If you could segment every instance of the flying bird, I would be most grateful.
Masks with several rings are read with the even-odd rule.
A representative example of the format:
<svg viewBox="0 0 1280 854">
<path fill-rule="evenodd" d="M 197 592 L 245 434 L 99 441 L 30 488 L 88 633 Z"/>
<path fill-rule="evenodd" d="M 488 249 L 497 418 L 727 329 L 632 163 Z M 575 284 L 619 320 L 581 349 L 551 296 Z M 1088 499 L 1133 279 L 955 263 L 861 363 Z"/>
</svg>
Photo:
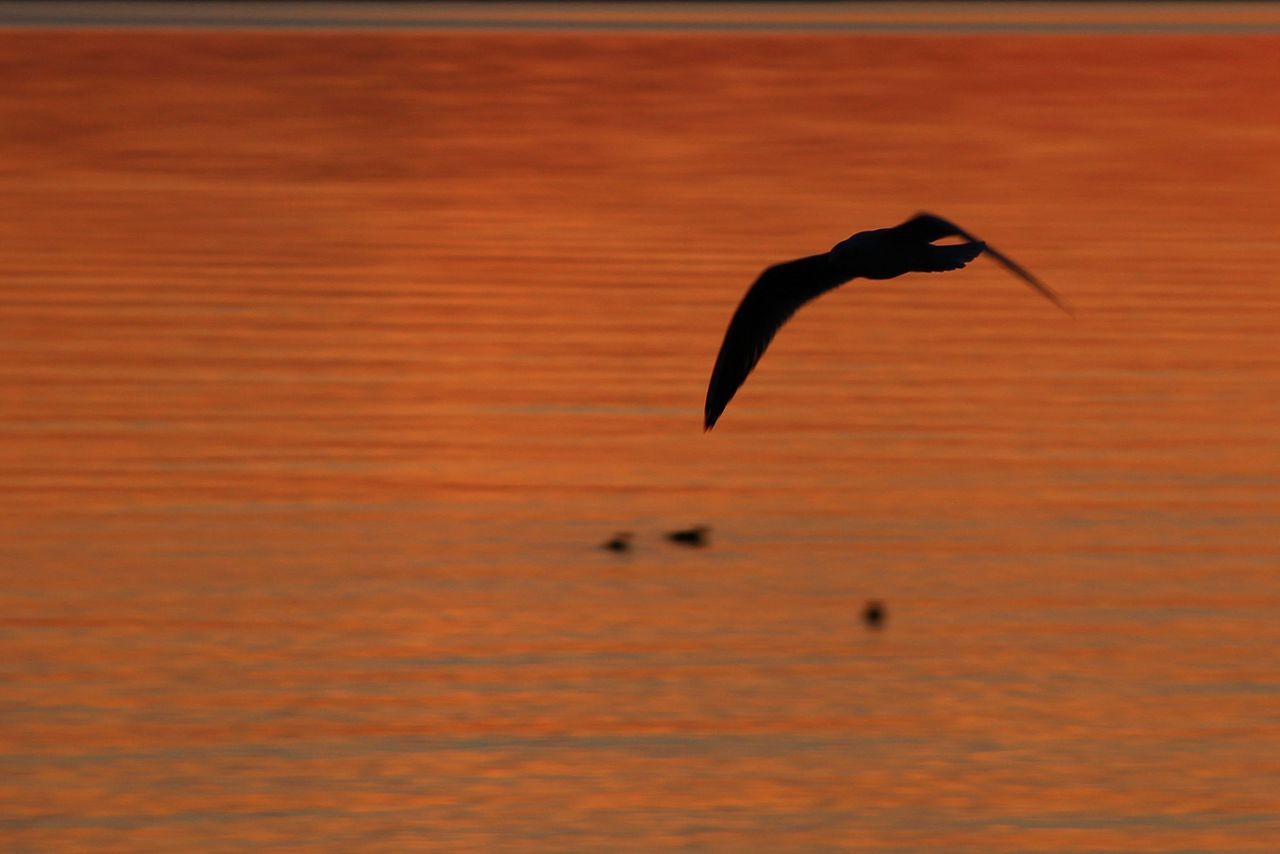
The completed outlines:
<svg viewBox="0 0 1280 854">
<path fill-rule="evenodd" d="M 960 269 L 984 252 L 1070 315 L 1072 311 L 1066 302 L 1040 280 L 1004 254 L 945 219 L 928 213 L 922 213 L 895 227 L 858 232 L 826 252 L 775 265 L 766 269 L 749 289 L 732 317 L 713 369 L 706 398 L 704 430 L 710 430 L 759 360 L 781 326 L 805 303 L 855 278 L 889 279 L 911 272 L 940 272 Z M 934 244 L 938 239 L 960 237 L 964 242 L 952 244 Z"/>
</svg>

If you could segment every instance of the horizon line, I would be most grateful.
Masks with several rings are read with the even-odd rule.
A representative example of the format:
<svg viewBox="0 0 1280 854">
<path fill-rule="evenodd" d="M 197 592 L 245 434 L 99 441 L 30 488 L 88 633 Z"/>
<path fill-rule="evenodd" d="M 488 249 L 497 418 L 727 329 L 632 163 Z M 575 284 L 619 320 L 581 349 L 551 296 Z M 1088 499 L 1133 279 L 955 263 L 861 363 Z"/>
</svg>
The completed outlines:
<svg viewBox="0 0 1280 854">
<path fill-rule="evenodd" d="M 1159 0 L 1152 2 L 1089 0 L 1001 0 L 997 2 L 940 2 L 936 0 L 863 0 L 834 3 L 737 2 L 710 3 L 634 2 L 623 3 L 479 2 L 429 3 L 383 2 L 327 2 L 320 0 L 227 3 L 197 0 L 174 2 L 84 2 L 80 0 L 47 0 L 40 2 L 0 0 L 0 29 L 119 29 L 394 30 L 452 32 L 552 32 L 832 34 L 850 33 L 1021 34 L 1280 34 L 1280 4 L 1259 0 L 1216 3 L 1199 0 Z"/>
</svg>

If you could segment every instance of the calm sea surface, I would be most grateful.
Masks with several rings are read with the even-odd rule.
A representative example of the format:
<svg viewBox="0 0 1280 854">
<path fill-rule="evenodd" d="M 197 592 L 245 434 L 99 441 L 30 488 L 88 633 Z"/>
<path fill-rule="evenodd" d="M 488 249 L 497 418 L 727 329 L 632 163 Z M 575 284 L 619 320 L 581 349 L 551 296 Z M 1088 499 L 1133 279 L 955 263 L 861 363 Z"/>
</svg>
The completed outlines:
<svg viewBox="0 0 1280 854">
<path fill-rule="evenodd" d="M 7 851 L 447 851 L 1276 852 L 1280 841 L 1280 37 L 511 33 L 12 32 L 0 36 L 0 846 Z M 947 214 L 1025 264 L 1074 302 L 1074 322 L 983 258 L 962 272 L 848 286 L 798 315 L 710 435 L 700 431 L 704 387 L 729 314 L 758 270 L 923 209 Z M 698 522 L 713 528 L 708 549 L 680 549 L 662 534 Z M 888 626 L 870 633 L 858 617 L 870 597 L 888 603 Z M 636 533 L 629 555 L 598 548 L 621 529 Z"/>
</svg>

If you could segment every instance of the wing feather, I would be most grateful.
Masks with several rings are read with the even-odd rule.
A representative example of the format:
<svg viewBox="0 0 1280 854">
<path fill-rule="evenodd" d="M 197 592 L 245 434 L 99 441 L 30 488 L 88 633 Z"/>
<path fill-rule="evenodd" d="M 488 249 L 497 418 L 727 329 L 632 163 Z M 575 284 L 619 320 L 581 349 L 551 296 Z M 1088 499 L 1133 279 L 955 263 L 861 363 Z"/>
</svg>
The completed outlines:
<svg viewBox="0 0 1280 854">
<path fill-rule="evenodd" d="M 921 213 L 897 227 L 905 236 L 930 242 L 947 237 L 957 236 L 974 243 L 983 243 L 972 235 L 946 219 L 926 212 Z M 984 243 L 984 247 L 986 253 L 1004 267 L 1069 315 L 1074 316 L 1074 312 L 1066 301 L 1048 286 L 1020 265 L 990 245 Z"/>
<path fill-rule="evenodd" d="M 927 245 L 922 248 L 920 258 L 913 267 L 914 272 L 943 272 L 962 268 L 979 255 L 986 246 L 981 241 L 952 245 Z"/>
<path fill-rule="evenodd" d="M 971 241 L 976 239 L 962 231 L 959 227 L 944 218 L 925 212 L 920 212 L 911 219 L 894 228 L 906 239 L 929 243 L 947 237 L 959 236 Z"/>
<path fill-rule="evenodd" d="M 747 292 L 731 319 L 713 369 L 706 397 L 704 430 L 710 430 L 758 362 L 777 332 L 794 313 L 807 302 L 847 281 L 849 277 L 839 275 L 831 266 L 827 253 L 799 259 L 770 267 L 764 271 Z"/>
</svg>

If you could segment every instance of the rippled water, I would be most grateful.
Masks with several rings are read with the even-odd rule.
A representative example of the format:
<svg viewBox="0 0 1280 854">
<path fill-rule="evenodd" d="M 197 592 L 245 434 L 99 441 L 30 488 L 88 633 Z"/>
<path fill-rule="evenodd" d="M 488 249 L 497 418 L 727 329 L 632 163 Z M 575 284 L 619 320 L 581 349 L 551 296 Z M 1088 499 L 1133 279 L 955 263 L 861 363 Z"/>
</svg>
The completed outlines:
<svg viewBox="0 0 1280 854">
<path fill-rule="evenodd" d="M 567 34 L 13 33 L 0 34 L 0 556 L 4 687 L 0 691 L 0 838 L 9 850 L 428 850 L 1273 851 L 1280 836 L 1280 345 L 1279 69 L 1276 38 Z M 766 263 L 823 250 L 857 229 L 893 224 L 921 208 L 947 214 L 1024 263 L 1075 303 L 1074 323 L 986 260 L 958 273 L 854 285 L 825 298 L 790 323 L 712 434 L 701 433 L 701 397 L 721 333 L 744 288 Z M 713 526 L 709 549 L 679 549 L 661 534 L 697 522 Z M 888 603 L 888 627 L 869 633 L 857 616 L 869 597 Z M 630 555 L 597 548 L 618 529 L 637 534 Z"/>
</svg>

